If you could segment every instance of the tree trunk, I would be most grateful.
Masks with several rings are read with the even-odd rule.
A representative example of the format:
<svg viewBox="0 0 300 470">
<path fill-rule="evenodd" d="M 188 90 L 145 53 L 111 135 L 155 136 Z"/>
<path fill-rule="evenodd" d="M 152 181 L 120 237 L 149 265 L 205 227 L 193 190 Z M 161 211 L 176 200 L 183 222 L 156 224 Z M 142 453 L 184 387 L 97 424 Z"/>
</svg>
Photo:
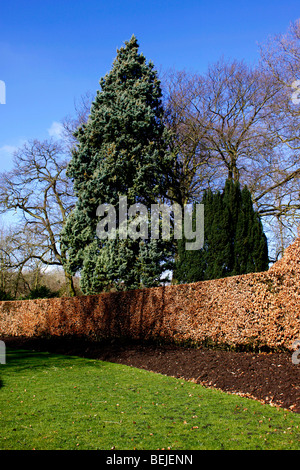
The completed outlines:
<svg viewBox="0 0 300 470">
<path fill-rule="evenodd" d="M 65 275 L 67 291 L 66 290 L 67 295 L 71 297 L 76 296 L 76 292 L 75 289 L 72 275 L 65 271 Z"/>
</svg>

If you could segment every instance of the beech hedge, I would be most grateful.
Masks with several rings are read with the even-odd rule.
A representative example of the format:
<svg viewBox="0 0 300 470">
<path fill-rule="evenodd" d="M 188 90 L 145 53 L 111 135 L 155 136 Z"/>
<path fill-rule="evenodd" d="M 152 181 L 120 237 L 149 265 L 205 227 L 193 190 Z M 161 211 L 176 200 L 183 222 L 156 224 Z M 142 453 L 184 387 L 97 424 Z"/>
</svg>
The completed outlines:
<svg viewBox="0 0 300 470">
<path fill-rule="evenodd" d="M 224 347 L 248 349 L 293 350 L 293 342 L 300 339 L 300 237 L 285 252 L 284 257 L 265 272 L 249 274 L 214 280 L 193 283 L 87 296 L 0 302 L 0 336 L 46 337 L 53 336 L 73 336 L 94 340 L 124 338 L 134 340 L 154 340 L 182 343 L 213 345 Z"/>
</svg>

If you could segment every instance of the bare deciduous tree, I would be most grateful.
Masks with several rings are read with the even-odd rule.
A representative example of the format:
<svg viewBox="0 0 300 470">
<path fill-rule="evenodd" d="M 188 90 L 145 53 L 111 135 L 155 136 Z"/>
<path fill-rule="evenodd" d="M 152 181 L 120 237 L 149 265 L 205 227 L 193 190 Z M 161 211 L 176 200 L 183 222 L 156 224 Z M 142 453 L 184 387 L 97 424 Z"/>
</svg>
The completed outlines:
<svg viewBox="0 0 300 470">
<path fill-rule="evenodd" d="M 266 124 L 278 141 L 277 152 L 278 165 L 270 175 L 270 183 L 261 194 L 256 196 L 256 202 L 261 205 L 261 211 L 275 216 L 282 241 L 281 251 L 296 235 L 300 220 L 300 159 L 299 155 L 300 147 L 300 52 L 300 20 L 291 23 L 287 32 L 270 38 L 266 44 L 261 46 L 261 67 L 269 74 L 280 91 L 271 104 Z M 266 199 L 274 195 L 271 206 L 267 207 Z M 284 240 L 283 233 L 286 234 L 286 244 Z"/>
<path fill-rule="evenodd" d="M 74 106 L 75 110 L 75 115 L 69 115 L 64 118 L 61 123 L 63 127 L 62 134 L 62 138 L 67 149 L 70 154 L 77 144 L 77 140 L 74 134 L 76 130 L 87 122 L 90 114 L 91 107 L 94 97 L 94 96 L 91 92 L 87 92 L 80 97 L 79 102 L 77 101 Z"/>
<path fill-rule="evenodd" d="M 69 213 L 73 209 L 74 199 L 72 185 L 66 174 L 66 170 L 68 162 L 64 154 L 63 147 L 59 142 L 51 140 L 42 142 L 35 140 L 26 144 L 15 153 L 13 170 L 0 174 L 0 212 L 15 211 L 19 221 L 15 230 L 15 242 L 16 256 L 11 266 L 18 268 L 33 260 L 38 260 L 46 266 L 62 266 L 68 254 L 60 248 L 60 233 Z M 70 296 L 75 294 L 72 276 L 65 272 L 66 279 Z"/>
<path fill-rule="evenodd" d="M 199 100 L 199 76 L 182 71 L 177 71 L 171 70 L 165 74 L 163 79 L 164 101 L 165 111 L 164 115 L 166 127 L 169 131 L 170 140 L 169 145 L 169 151 L 176 156 L 176 165 L 172 176 L 169 195 L 171 199 L 182 205 L 198 199 L 205 186 L 209 185 L 210 181 L 214 174 L 213 170 L 209 165 L 209 160 L 208 155 L 204 148 L 204 135 L 206 131 L 204 126 L 199 126 L 199 122 L 203 120 L 203 116 L 199 111 L 197 107 Z"/>
<path fill-rule="evenodd" d="M 178 156 L 178 171 L 174 175 L 178 193 L 187 195 L 184 199 L 196 200 L 205 188 L 219 189 L 224 187 L 225 179 L 230 178 L 247 185 L 251 192 L 256 208 L 264 219 L 264 224 L 272 231 L 275 219 L 277 226 L 281 221 L 280 237 L 282 241 L 289 238 L 282 236 L 283 232 L 287 233 L 296 222 L 299 205 L 299 180 L 300 172 L 298 147 L 299 143 L 299 119 L 300 103 L 296 111 L 292 106 L 290 78 L 279 80 L 274 71 L 263 61 L 254 67 L 238 61 L 227 62 L 223 59 L 209 67 L 207 73 L 203 75 L 174 72 L 165 78 L 167 123 L 173 134 L 171 150 Z M 284 40 L 284 50 L 279 54 L 277 48 L 277 60 L 289 62 L 284 68 L 295 73 L 298 56 L 295 45 L 299 38 L 299 26 L 292 29 L 293 39 Z M 292 66 L 290 57 L 286 58 L 288 43 L 294 61 Z M 277 76 L 281 70 L 278 64 Z M 283 251 L 283 244 L 278 250 Z"/>
</svg>

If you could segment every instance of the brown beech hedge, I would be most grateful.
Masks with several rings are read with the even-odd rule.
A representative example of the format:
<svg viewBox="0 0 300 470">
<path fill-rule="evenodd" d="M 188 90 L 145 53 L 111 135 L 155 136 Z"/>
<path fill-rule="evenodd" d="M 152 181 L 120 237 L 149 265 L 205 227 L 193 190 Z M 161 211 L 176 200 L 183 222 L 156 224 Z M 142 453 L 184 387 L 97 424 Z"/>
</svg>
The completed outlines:
<svg viewBox="0 0 300 470">
<path fill-rule="evenodd" d="M 300 237 L 291 246 L 286 249 L 284 257 L 270 268 L 267 272 L 250 274 L 209 281 L 123 292 L 105 293 L 97 295 L 68 298 L 43 299 L 22 301 L 0 301 L 0 336 L 23 336 L 28 337 L 73 336 L 95 340 L 124 338 L 138 340 L 155 340 L 172 341 L 185 344 L 202 344 L 247 349 L 279 349 L 292 350 L 294 341 L 300 339 Z"/>
</svg>

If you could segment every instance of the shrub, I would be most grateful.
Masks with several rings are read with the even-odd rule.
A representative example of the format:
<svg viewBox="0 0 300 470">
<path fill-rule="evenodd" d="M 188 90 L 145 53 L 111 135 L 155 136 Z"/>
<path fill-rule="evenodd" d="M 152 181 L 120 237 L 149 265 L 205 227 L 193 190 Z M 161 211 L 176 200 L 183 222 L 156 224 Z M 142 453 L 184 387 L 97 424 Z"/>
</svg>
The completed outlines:
<svg viewBox="0 0 300 470">
<path fill-rule="evenodd" d="M 59 293 L 51 291 L 47 286 L 43 285 L 41 285 L 31 291 L 27 299 L 49 298 L 53 298 L 59 295 L 57 294 Z"/>
<path fill-rule="evenodd" d="M 10 293 L 6 292 L 5 291 L 0 289 L 0 301 L 13 300 L 13 299 Z"/>
</svg>

